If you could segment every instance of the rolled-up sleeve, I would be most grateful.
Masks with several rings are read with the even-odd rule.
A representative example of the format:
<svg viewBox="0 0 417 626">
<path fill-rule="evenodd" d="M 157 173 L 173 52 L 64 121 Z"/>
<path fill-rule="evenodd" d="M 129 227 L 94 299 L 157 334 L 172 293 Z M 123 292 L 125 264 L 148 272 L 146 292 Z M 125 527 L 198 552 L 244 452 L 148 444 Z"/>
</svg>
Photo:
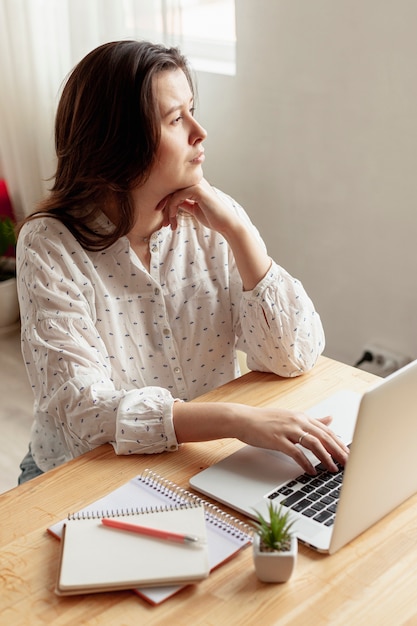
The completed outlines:
<svg viewBox="0 0 417 626">
<path fill-rule="evenodd" d="M 147 387 L 142 389 L 129 391 L 120 402 L 117 413 L 116 440 L 113 444 L 116 453 L 122 455 L 140 453 L 156 453 L 168 450 L 173 451 L 178 450 L 178 445 L 173 424 L 172 409 L 175 400 L 168 391 L 157 387 Z"/>
<path fill-rule="evenodd" d="M 294 278 L 285 270 L 273 261 L 266 275 L 254 289 L 243 293 L 240 313 L 241 335 L 238 346 L 247 353 L 248 368 L 255 370 L 272 372 L 285 377 L 294 377 L 311 370 L 324 349 L 325 343 L 324 333 L 320 317 L 300 281 Z"/>
</svg>

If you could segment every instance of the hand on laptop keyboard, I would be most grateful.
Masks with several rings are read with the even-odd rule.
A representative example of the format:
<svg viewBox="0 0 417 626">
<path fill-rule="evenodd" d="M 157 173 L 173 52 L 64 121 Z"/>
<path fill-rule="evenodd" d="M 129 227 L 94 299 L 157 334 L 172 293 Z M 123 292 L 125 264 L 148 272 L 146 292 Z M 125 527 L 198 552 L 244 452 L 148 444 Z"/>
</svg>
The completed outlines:
<svg viewBox="0 0 417 626">
<path fill-rule="evenodd" d="M 200 441 L 224 438 L 238 438 L 243 442 L 257 447 L 279 451 L 293 458 L 305 472 L 315 475 L 316 471 L 312 462 L 308 456 L 314 461 L 321 461 L 328 471 L 337 472 L 337 463 L 344 465 L 348 455 L 348 450 L 341 440 L 329 427 L 332 420 L 330 416 L 316 419 L 303 413 L 278 408 L 254 407 L 238 403 L 219 402 L 203 403 L 185 403 L 176 402 L 173 408 L 174 425 L 178 442 Z M 306 453 L 307 449 L 314 454 L 316 459 Z"/>
<path fill-rule="evenodd" d="M 251 418 L 247 422 L 245 418 L 241 421 L 246 427 L 240 439 L 246 443 L 259 447 L 278 450 L 293 458 L 307 474 L 316 475 L 317 471 L 312 463 L 305 453 L 306 449 L 312 452 L 329 472 L 338 472 L 338 464 L 345 465 L 349 453 L 348 449 L 336 434 L 330 428 L 332 417 L 328 416 L 318 419 L 312 418 L 304 413 L 275 408 L 251 407 Z"/>
</svg>

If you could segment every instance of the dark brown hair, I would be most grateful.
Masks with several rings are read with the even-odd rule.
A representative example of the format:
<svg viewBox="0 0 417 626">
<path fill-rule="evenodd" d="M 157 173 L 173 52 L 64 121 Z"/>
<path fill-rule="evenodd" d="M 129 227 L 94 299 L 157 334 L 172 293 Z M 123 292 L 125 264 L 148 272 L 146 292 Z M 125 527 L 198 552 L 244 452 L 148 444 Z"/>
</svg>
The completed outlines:
<svg viewBox="0 0 417 626">
<path fill-rule="evenodd" d="M 160 117 L 153 89 L 153 77 L 161 71 L 181 69 L 185 73 L 193 93 L 194 89 L 187 61 L 177 48 L 170 48 L 145 42 L 126 40 L 101 45 L 81 60 L 70 74 L 62 92 L 55 119 L 55 145 L 57 157 L 57 166 L 54 183 L 48 198 L 42 201 L 28 220 L 44 214 L 58 219 L 69 229 L 84 248 L 94 250 L 104 249 L 129 232 L 133 224 L 133 211 L 128 192 L 145 181 L 154 162 L 160 139 Z M 117 204 L 119 219 L 113 232 L 97 232 L 91 226 L 104 203 Z"/>
</svg>

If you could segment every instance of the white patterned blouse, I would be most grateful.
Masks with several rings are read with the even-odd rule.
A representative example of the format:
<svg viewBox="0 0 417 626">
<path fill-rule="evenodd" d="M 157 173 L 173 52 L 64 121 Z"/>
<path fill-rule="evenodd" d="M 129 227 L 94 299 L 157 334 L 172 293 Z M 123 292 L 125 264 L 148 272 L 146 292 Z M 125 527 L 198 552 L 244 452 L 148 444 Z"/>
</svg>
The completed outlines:
<svg viewBox="0 0 417 626">
<path fill-rule="evenodd" d="M 274 262 L 255 289 L 245 292 L 229 246 L 222 236 L 206 228 L 189 216 L 182 216 L 176 232 L 165 226 L 150 239 L 151 267 L 147 272 L 124 236 L 105 251 L 86 252 L 60 221 L 45 216 L 24 224 L 17 245 L 18 285 L 22 326 L 22 352 L 35 399 L 31 443 L 33 458 L 41 470 L 46 471 L 101 444 L 111 442 L 117 454 L 155 453 L 178 448 L 172 418 L 172 407 L 175 400 L 189 400 L 238 376 L 237 347 L 246 352 L 249 368 L 289 377 L 298 375 L 312 368 L 324 348 L 324 336 L 320 318 L 300 283 Z M 218 192 L 234 211 L 253 228 L 254 237 L 260 236 L 242 208 L 228 196 Z M 103 214 L 100 226 L 112 227 Z"/>
</svg>

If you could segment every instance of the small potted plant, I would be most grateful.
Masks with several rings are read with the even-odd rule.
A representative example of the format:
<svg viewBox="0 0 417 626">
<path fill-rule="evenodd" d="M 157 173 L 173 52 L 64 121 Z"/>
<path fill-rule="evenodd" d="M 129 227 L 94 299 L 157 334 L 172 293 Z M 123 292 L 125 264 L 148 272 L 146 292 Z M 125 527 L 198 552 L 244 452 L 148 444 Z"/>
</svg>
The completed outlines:
<svg viewBox="0 0 417 626">
<path fill-rule="evenodd" d="M 259 579 L 264 582 L 286 582 L 292 574 L 296 563 L 298 550 L 297 538 L 291 531 L 294 522 L 289 519 L 289 511 L 283 511 L 282 507 L 276 508 L 271 501 L 268 505 L 268 519 L 256 510 L 257 518 L 252 524 L 255 530 L 253 546 L 253 555 L 256 574 Z"/>
<path fill-rule="evenodd" d="M 19 319 L 19 309 L 17 295 L 16 270 L 16 262 L 14 256 L 5 256 L 10 247 L 14 247 L 16 243 L 15 227 L 13 221 L 8 217 L 0 217 L 0 330 L 6 329 L 13 326 Z"/>
</svg>

